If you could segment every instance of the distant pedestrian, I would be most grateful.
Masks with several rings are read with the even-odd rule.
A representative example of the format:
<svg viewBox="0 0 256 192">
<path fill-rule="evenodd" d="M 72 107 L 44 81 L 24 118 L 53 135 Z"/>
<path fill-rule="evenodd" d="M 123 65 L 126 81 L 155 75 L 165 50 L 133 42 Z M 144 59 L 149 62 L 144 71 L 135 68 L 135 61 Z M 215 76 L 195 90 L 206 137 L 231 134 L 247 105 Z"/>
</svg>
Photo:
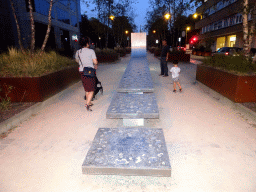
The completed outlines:
<svg viewBox="0 0 256 192">
<path fill-rule="evenodd" d="M 86 94 L 86 103 L 85 108 L 86 106 L 87 111 L 92 111 L 90 106 L 94 105 L 91 103 L 96 86 L 96 73 L 94 77 L 84 75 L 84 68 L 89 69 L 97 69 L 97 66 L 98 62 L 96 56 L 95 51 L 89 48 L 90 46 L 90 40 L 88 37 L 84 37 L 79 40 L 79 43 L 82 48 L 77 51 L 75 57 L 76 62 L 79 63 L 79 72 L 81 76 L 82 83 Z"/>
<path fill-rule="evenodd" d="M 164 39 L 162 42 L 162 47 L 163 45 L 162 49 L 160 57 L 161 57 L 160 60 L 161 74 L 159 76 L 167 77 L 168 75 L 168 68 L 167 64 L 169 53 L 169 46 L 167 44 L 167 40 Z"/>
<path fill-rule="evenodd" d="M 173 92 L 176 92 L 176 83 L 179 87 L 180 93 L 182 90 L 179 80 L 179 75 L 181 70 L 180 69 L 178 66 L 178 60 L 174 60 L 173 62 L 174 66 L 170 69 L 171 74 L 172 72 L 173 87 L 174 88 Z"/>
</svg>

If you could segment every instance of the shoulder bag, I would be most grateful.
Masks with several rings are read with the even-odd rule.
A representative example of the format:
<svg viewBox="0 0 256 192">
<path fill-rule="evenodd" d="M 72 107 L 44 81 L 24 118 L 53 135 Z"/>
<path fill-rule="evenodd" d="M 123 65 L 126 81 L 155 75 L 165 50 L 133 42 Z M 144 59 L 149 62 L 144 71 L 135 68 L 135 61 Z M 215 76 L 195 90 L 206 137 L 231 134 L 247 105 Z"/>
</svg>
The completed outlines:
<svg viewBox="0 0 256 192">
<path fill-rule="evenodd" d="M 94 68 L 88 67 L 84 67 L 83 70 L 83 75 L 89 77 L 95 77 L 96 75 L 96 70 Z M 82 65 L 83 66 L 82 62 L 80 58 L 79 54 L 78 52 L 78 56 Z"/>
</svg>

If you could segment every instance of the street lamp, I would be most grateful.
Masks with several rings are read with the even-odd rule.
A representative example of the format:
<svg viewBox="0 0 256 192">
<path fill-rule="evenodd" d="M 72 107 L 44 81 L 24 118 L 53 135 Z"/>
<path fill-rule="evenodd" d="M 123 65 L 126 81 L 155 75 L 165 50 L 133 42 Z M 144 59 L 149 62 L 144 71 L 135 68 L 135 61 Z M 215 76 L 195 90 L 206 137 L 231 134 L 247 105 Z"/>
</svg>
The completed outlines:
<svg viewBox="0 0 256 192">
<path fill-rule="evenodd" d="M 186 37 L 185 44 L 187 44 L 187 30 L 188 32 L 191 28 L 189 27 L 190 26 L 186 27 Z"/>
<path fill-rule="evenodd" d="M 166 20 L 169 20 L 171 16 L 169 13 L 166 13 L 164 16 Z"/>
<path fill-rule="evenodd" d="M 171 17 L 172 16 L 168 13 L 167 12 L 164 16 L 167 22 L 167 31 L 168 29 L 168 21 Z M 164 38 L 166 38 L 165 35 L 165 30 L 164 33 Z"/>
<path fill-rule="evenodd" d="M 197 19 L 198 17 L 199 15 L 202 20 L 202 15 L 197 13 L 196 12 L 193 16 L 194 19 Z"/>
<path fill-rule="evenodd" d="M 127 30 L 124 32 L 127 34 L 130 32 Z"/>
<path fill-rule="evenodd" d="M 113 21 L 115 17 L 116 16 L 110 15 L 109 18 Z"/>
<path fill-rule="evenodd" d="M 156 32 L 156 30 L 153 30 L 154 35 Z"/>
</svg>

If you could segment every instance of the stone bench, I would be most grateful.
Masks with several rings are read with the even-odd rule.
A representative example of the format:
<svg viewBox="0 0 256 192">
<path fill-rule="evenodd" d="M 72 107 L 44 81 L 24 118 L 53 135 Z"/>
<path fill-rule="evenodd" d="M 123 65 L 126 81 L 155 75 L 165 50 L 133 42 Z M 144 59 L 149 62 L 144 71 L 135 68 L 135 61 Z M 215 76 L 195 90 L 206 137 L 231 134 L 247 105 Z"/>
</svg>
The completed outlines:
<svg viewBox="0 0 256 192">
<path fill-rule="evenodd" d="M 140 58 L 142 59 L 131 59 L 123 75 L 118 87 L 117 92 L 152 92 L 154 91 L 152 79 L 150 72 L 148 63 L 146 59 Z"/>
<path fill-rule="evenodd" d="M 158 106 L 156 100 L 155 94 L 153 93 L 135 94 L 137 93 L 116 93 L 113 98 L 109 107 L 106 114 L 106 117 L 110 119 L 116 118 L 125 119 L 150 119 L 159 118 L 159 113 Z"/>
<path fill-rule="evenodd" d="M 123 175 L 146 176 L 156 176 L 171 177 L 171 168 L 170 164 L 164 136 L 162 129 L 148 128 L 99 128 L 93 141 L 92 145 L 89 150 L 82 165 L 82 170 L 83 174 L 98 175 Z"/>
</svg>

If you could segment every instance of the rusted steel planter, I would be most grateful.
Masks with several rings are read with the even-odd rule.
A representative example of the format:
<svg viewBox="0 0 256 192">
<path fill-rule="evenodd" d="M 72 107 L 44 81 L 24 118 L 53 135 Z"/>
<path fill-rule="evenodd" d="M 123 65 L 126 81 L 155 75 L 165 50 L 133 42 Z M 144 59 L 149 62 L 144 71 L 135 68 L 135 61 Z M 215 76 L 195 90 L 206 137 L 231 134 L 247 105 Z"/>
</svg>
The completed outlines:
<svg viewBox="0 0 256 192">
<path fill-rule="evenodd" d="M 154 52 L 154 56 L 157 57 L 161 55 L 161 50 L 156 50 L 155 48 Z"/>
<path fill-rule="evenodd" d="M 176 54 L 169 54 L 168 61 L 172 61 L 177 60 L 179 61 L 190 62 L 190 54 L 178 53 L 174 53 Z"/>
<path fill-rule="evenodd" d="M 38 77 L 0 77 L 0 84 L 2 88 L 4 84 L 8 87 L 9 85 L 13 86 L 13 90 L 11 92 L 8 96 L 10 97 L 12 102 L 40 102 L 57 93 L 61 91 L 67 87 L 72 83 L 76 82 L 80 79 L 80 75 L 78 71 L 78 67 L 73 67 L 45 75 Z M 4 90 L 0 94 L 2 98 L 4 95 L 6 90 Z"/>
<path fill-rule="evenodd" d="M 202 52 L 201 51 L 197 51 L 196 54 L 197 56 L 201 56 L 202 54 Z"/>
<path fill-rule="evenodd" d="M 224 71 L 202 65 L 197 65 L 196 79 L 207 86 L 233 101 L 238 103 L 249 102 L 256 102 L 256 75 L 254 76 L 240 76 L 228 73 L 229 72 L 224 72 Z"/>
<path fill-rule="evenodd" d="M 207 52 L 209 51 L 205 52 L 202 52 L 202 56 L 211 56 L 211 52 Z"/>
</svg>

